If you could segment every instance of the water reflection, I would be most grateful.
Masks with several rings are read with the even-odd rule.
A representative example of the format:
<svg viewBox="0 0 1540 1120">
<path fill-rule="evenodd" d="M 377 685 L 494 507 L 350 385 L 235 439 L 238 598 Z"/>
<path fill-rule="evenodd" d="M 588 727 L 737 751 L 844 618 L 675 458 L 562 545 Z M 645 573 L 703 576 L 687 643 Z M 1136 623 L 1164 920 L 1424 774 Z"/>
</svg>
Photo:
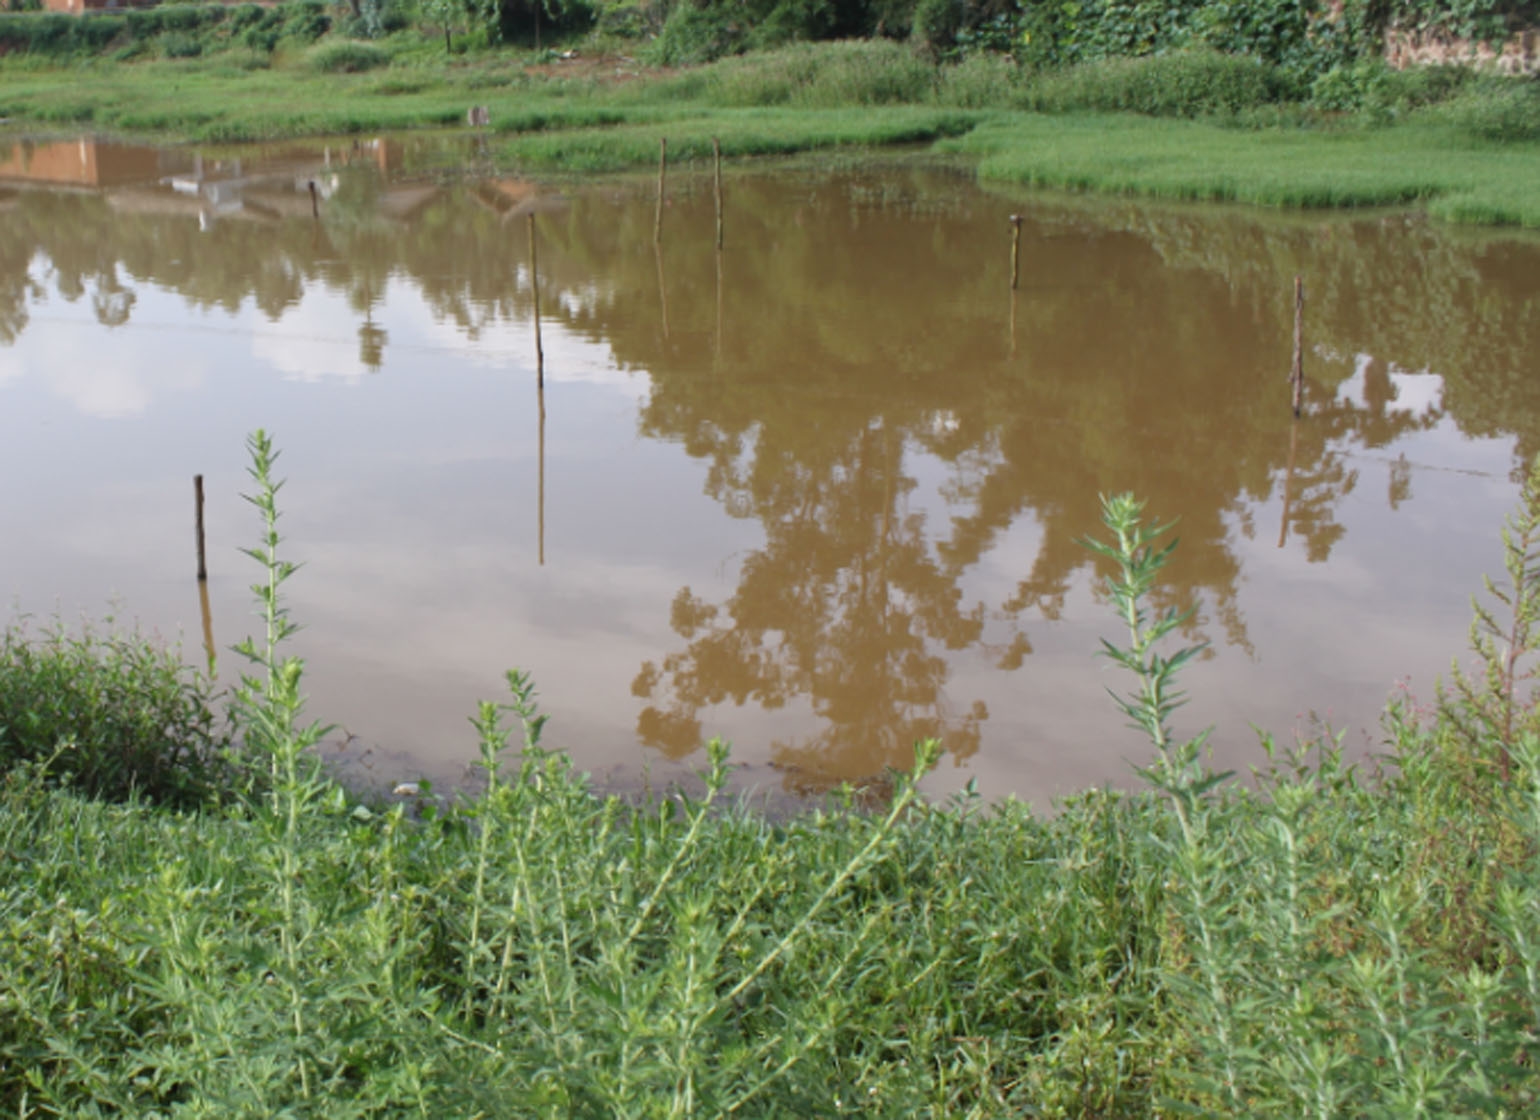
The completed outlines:
<svg viewBox="0 0 1540 1120">
<path fill-rule="evenodd" d="M 558 622 L 620 647 L 644 633 L 628 690 L 590 697 L 580 659 L 570 679 L 541 677 L 548 692 L 581 696 L 593 749 L 622 757 L 629 741 L 681 759 L 724 728 L 754 736 L 788 788 L 809 791 L 906 763 L 916 737 L 940 736 L 960 769 L 1002 773 L 991 793 L 1055 787 L 1015 756 L 1060 753 L 1117 725 L 1080 711 L 1094 635 L 1107 630 L 1082 536 L 1097 533 L 1098 494 L 1132 487 L 1181 524 L 1182 552 L 1156 595 L 1162 606 L 1203 605 L 1188 631 L 1217 642 L 1211 665 L 1193 670 L 1225 695 L 1220 711 L 1283 718 L 1348 680 L 1351 719 L 1367 720 L 1387 690 L 1410 597 L 1449 587 L 1414 644 L 1446 660 L 1464 627 L 1451 625 L 1487 556 L 1457 530 L 1506 502 L 1503 477 L 1477 502 L 1449 485 L 1465 439 L 1500 436 L 1499 476 L 1540 445 L 1531 354 L 1540 333 L 1540 261 L 1532 244 L 1460 238 L 1406 218 L 1343 221 L 989 196 L 954 171 L 924 165 L 735 178 L 729 196 L 732 243 L 718 254 L 709 177 L 672 182 L 668 240 L 656 246 L 648 192 L 611 184 L 562 199 L 520 178 L 444 183 L 394 173 L 406 154 L 373 142 L 235 156 L 95 154 L 93 191 L 37 189 L 65 155 L 13 152 L 0 176 L 37 175 L 7 198 L 0 238 L 0 339 L 14 345 L 61 300 L 117 334 L 142 326 L 223 347 L 222 328 L 254 305 L 268 324 L 251 347 L 270 370 L 307 380 L 350 371 L 410 397 L 384 434 L 355 430 L 343 411 L 327 438 L 372 464 L 389 462 L 370 440 L 390 439 L 408 456 L 465 354 L 519 375 L 530 366 L 535 262 L 516 217 L 535 214 L 542 319 L 560 347 L 589 346 L 649 386 L 631 410 L 636 438 L 609 436 L 599 474 L 563 466 L 564 516 L 580 520 L 625 478 L 655 492 L 658 514 L 611 531 L 570 529 L 549 578 L 575 597 L 612 591 L 578 571 L 658 552 L 671 532 L 697 554 L 658 566 L 611 624 L 574 605 Z M 1372 656 L 1331 634 L 1289 631 L 1313 568 L 1365 618 L 1392 619 Z M 388 498 L 392 518 L 495 558 L 515 539 L 445 511 L 441 494 Z M 1307 276 L 1307 417 L 1293 423 L 1286 389 L 1295 272 Z M 536 389 L 537 539 L 532 558 L 547 571 L 546 388 Z M 508 403 L 491 388 L 460 418 L 469 439 L 524 440 L 495 417 Z M 1382 540 L 1415 541 L 1417 572 L 1372 585 L 1360 573 L 1383 570 Z M 337 483 L 338 534 L 367 512 L 362 479 Z M 1070 782 L 1117 777 L 1123 738 L 1102 765 L 1064 768 Z M 592 426 L 582 402 L 552 401 L 554 425 Z M 1011 212 L 1023 214 L 1018 289 L 1010 295 Z M 95 412 L 146 416 L 155 388 Z M 429 334 L 404 310 L 403 291 L 450 331 Z M 17 381 L 21 360 L 0 350 L 0 392 Z M 314 656 L 347 664 L 348 637 Z M 309 181 L 321 190 L 320 221 L 310 219 Z M 1272 667 L 1293 666 L 1286 695 Z M 563 359 L 546 361 L 561 393 Z M 405 659 L 420 639 L 397 634 Z"/>
</svg>

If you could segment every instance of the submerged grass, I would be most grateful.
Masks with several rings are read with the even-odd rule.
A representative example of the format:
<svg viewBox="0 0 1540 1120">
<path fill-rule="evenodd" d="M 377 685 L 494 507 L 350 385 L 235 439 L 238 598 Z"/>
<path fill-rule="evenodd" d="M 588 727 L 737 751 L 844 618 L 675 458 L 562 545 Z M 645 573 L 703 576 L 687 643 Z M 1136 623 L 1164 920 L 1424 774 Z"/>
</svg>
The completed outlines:
<svg viewBox="0 0 1540 1120">
<path fill-rule="evenodd" d="M 1540 1104 L 1532 1064 L 1540 1023 L 1540 761 L 1531 712 L 1512 720 L 1491 705 L 1530 703 L 1514 688 L 1448 698 L 1430 721 L 1395 703 L 1386 714 L 1391 767 L 1380 777 L 1356 772 L 1329 739 L 1270 760 L 1252 789 L 1207 772 L 1200 740 L 1177 741 L 1166 727 L 1185 653 L 1159 650 L 1180 620 L 1147 608 L 1172 549 L 1131 497 L 1108 499 L 1099 551 L 1128 641 L 1105 648 L 1138 682 L 1122 706 L 1155 749 L 1145 793 L 1087 792 L 1043 818 L 1017 802 L 927 804 L 915 786 L 939 749 L 922 743 L 885 811 L 870 815 L 837 803 L 777 825 L 726 803 L 727 748 L 707 749 L 706 794 L 633 805 L 594 796 L 563 755 L 548 750 L 530 678 L 510 672 L 510 697 L 475 714 L 485 789 L 444 808 L 371 810 L 351 803 L 306 764 L 300 663 L 281 652 L 289 624 L 279 592 L 293 569 L 279 548 L 272 444 L 259 432 L 252 444 L 264 638 L 244 644 L 255 665 L 235 712 L 243 743 L 270 775 L 264 791 L 184 814 L 83 798 L 34 761 L 9 768 L 0 791 L 0 1109 L 20 1117 L 133 1115 L 1052 1116 L 1531 1116 Z M 1537 578 L 1527 526 L 1540 524 L 1540 473 L 1510 534 L 1510 599 L 1529 617 Z M 1451 718 L 1479 702 L 1480 721 Z"/>
</svg>

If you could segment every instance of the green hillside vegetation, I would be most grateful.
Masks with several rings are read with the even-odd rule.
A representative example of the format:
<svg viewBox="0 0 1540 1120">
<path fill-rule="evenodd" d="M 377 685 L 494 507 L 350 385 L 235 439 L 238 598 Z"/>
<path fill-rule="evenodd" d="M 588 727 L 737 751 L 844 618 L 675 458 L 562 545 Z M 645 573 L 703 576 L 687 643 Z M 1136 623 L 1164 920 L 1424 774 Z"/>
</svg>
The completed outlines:
<svg viewBox="0 0 1540 1120">
<path fill-rule="evenodd" d="M 1540 722 L 1525 692 L 1539 617 L 1540 470 L 1506 528 L 1502 601 L 1483 600 L 1472 634 L 1481 672 L 1454 676 L 1429 709 L 1400 697 L 1386 711 L 1383 767 L 1350 768 L 1331 739 L 1278 751 L 1253 785 L 1207 771 L 1201 737 L 1177 741 L 1167 726 L 1188 649 L 1169 649 L 1183 617 L 1149 608 L 1179 555 L 1132 497 L 1106 498 L 1093 540 L 1111 606 L 1107 655 L 1130 671 L 1123 709 L 1151 741 L 1142 792 L 1088 791 L 1042 817 L 1016 801 L 927 803 L 915 786 L 940 749 L 925 741 L 880 807 L 862 812 L 847 798 L 777 824 L 731 803 L 728 748 L 713 743 L 698 791 L 637 804 L 596 796 L 547 738 L 530 679 L 510 671 L 510 694 L 473 714 L 484 782 L 475 794 L 389 805 L 357 803 L 325 778 L 309 749 L 325 731 L 303 715 L 303 665 L 286 654 L 288 545 L 278 537 L 271 441 L 252 438 L 261 633 L 241 645 L 252 671 L 228 704 L 139 640 L 9 632 L 0 653 L 5 771 L 0 792 L 0 1106 L 18 1117 L 300 1115 L 867 1116 L 1530 1115 L 1539 1103 L 1531 1059 L 1540 1031 Z M 92 776 L 117 735 L 148 741 L 129 709 L 143 693 L 198 698 L 168 716 L 168 753 L 197 742 L 207 766 L 168 786 L 155 760 L 104 785 Z M 53 719 L 63 693 L 95 696 L 89 725 Z M 228 733 L 204 721 L 217 705 Z"/>
</svg>

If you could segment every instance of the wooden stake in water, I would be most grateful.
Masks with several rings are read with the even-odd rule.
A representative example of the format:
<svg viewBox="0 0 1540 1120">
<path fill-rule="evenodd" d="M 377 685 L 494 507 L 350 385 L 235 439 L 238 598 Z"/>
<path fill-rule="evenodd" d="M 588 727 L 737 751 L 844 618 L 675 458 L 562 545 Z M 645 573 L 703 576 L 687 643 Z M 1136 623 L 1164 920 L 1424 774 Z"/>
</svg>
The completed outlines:
<svg viewBox="0 0 1540 1120">
<path fill-rule="evenodd" d="M 531 213 L 528 217 L 530 271 L 533 297 L 533 313 L 535 346 L 537 361 L 537 383 L 543 394 L 543 351 L 540 318 L 540 305 L 537 260 L 535 215 Z"/>
<path fill-rule="evenodd" d="M 666 144 L 666 138 L 660 138 L 660 154 L 654 236 L 655 244 L 661 243 L 661 239 L 665 198 L 665 186 L 667 155 Z"/>
<path fill-rule="evenodd" d="M 1011 214 L 1010 219 L 1012 227 L 1011 268 L 1011 290 L 1015 291 L 1018 287 L 1019 279 L 1019 251 L 1021 235 L 1021 225 L 1022 219 L 1019 214 Z"/>
<path fill-rule="evenodd" d="M 1291 373 L 1293 414 L 1297 419 L 1301 413 L 1303 386 L 1303 370 L 1302 359 L 1304 291 L 1301 277 L 1296 275 L 1294 282 L 1294 337 L 1293 360 Z"/>
<path fill-rule="evenodd" d="M 195 501 L 195 527 L 197 562 L 197 579 L 201 582 L 207 581 L 204 517 L 204 496 L 203 475 L 197 474 L 194 479 Z"/>
<path fill-rule="evenodd" d="M 713 137 L 712 141 L 714 160 L 715 225 L 715 247 L 720 252 L 723 247 L 723 198 L 721 168 L 721 147 L 718 139 Z"/>
<path fill-rule="evenodd" d="M 313 218 L 319 219 L 319 202 L 317 186 L 314 180 L 309 180 L 308 185 L 309 193 L 311 198 Z"/>
</svg>

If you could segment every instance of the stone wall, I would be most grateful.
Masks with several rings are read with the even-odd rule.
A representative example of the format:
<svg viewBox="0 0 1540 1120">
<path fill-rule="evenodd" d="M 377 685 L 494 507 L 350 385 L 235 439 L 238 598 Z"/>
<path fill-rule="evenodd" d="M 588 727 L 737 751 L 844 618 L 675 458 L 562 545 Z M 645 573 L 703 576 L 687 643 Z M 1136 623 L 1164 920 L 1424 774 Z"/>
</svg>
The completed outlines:
<svg viewBox="0 0 1540 1120">
<path fill-rule="evenodd" d="M 1467 65 L 1511 75 L 1532 75 L 1540 72 L 1540 28 L 1531 27 L 1518 31 L 1497 46 L 1477 40 L 1464 39 L 1442 30 L 1411 30 L 1393 27 L 1386 31 L 1383 57 L 1392 68 L 1401 69 L 1415 65 Z"/>
</svg>

